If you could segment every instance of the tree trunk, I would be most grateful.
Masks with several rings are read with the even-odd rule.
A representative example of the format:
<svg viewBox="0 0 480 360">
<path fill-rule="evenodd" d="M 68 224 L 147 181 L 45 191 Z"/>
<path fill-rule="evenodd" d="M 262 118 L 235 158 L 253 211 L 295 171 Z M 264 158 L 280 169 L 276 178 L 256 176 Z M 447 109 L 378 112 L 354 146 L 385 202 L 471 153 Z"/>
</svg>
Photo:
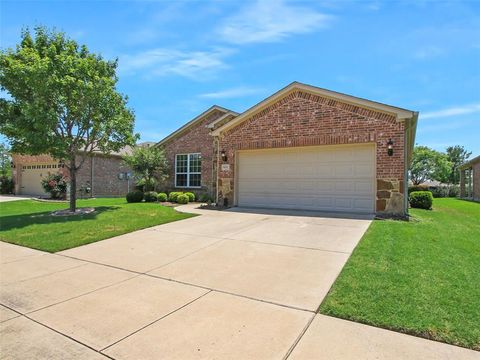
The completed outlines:
<svg viewBox="0 0 480 360">
<path fill-rule="evenodd" d="M 70 211 L 75 213 L 76 209 L 76 173 L 77 169 L 76 168 L 75 155 L 73 155 L 73 156 L 70 160 Z"/>
</svg>

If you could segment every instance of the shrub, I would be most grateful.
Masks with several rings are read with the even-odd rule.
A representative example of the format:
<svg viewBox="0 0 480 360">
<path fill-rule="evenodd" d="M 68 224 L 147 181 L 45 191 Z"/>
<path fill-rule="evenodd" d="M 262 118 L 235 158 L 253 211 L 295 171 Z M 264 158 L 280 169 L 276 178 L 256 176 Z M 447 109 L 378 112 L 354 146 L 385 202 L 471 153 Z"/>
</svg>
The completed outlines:
<svg viewBox="0 0 480 360">
<path fill-rule="evenodd" d="M 191 192 L 186 192 L 185 195 L 187 195 L 189 199 L 189 202 L 191 202 L 195 201 L 195 194 Z"/>
<path fill-rule="evenodd" d="M 177 202 L 177 197 L 182 194 L 184 193 L 181 192 L 170 192 L 168 198 L 169 201 L 172 202 Z"/>
<path fill-rule="evenodd" d="M 168 199 L 168 197 L 166 193 L 160 192 L 162 193 L 158 193 L 158 197 L 157 195 L 158 201 L 162 202 L 166 202 Z"/>
<path fill-rule="evenodd" d="M 14 184 L 13 179 L 10 178 L 6 176 L 1 176 L 0 179 L 0 194 L 12 194 L 14 191 Z"/>
<path fill-rule="evenodd" d="M 189 199 L 188 195 L 184 194 L 179 194 L 176 199 L 176 201 L 180 204 L 188 204 L 189 200 Z"/>
<path fill-rule="evenodd" d="M 432 193 L 429 191 L 415 191 L 410 194 L 409 197 L 410 206 L 413 208 L 430 209 L 432 208 L 433 198 Z"/>
<path fill-rule="evenodd" d="M 158 199 L 158 194 L 154 191 L 151 191 L 144 193 L 144 198 L 145 202 L 156 202 Z"/>
<path fill-rule="evenodd" d="M 144 195 L 142 191 L 136 190 L 128 193 L 127 192 L 126 199 L 129 204 L 130 203 L 135 203 L 142 202 Z"/>
<path fill-rule="evenodd" d="M 212 202 L 212 199 L 210 195 L 206 193 L 202 193 L 199 197 L 199 201 L 203 203 L 208 203 Z"/>
<path fill-rule="evenodd" d="M 429 189 L 430 188 L 426 185 L 413 185 L 408 187 L 408 193 L 410 194 L 411 192 L 418 191 L 428 191 Z"/>
<path fill-rule="evenodd" d="M 460 189 L 458 185 L 451 185 L 449 188 L 448 193 L 448 197 L 458 197 L 460 193 Z"/>
<path fill-rule="evenodd" d="M 41 180 L 41 184 L 45 192 L 49 193 L 52 199 L 65 199 L 66 197 L 68 179 L 64 175 L 60 173 L 56 173 L 54 174 L 49 174 L 48 176 Z"/>
</svg>

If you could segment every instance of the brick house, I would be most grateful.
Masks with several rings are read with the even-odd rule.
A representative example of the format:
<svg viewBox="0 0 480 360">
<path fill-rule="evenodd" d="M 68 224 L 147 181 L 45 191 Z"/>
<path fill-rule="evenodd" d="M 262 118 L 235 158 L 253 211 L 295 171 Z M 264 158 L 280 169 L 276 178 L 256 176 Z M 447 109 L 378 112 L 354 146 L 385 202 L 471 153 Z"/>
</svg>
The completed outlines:
<svg viewBox="0 0 480 360">
<path fill-rule="evenodd" d="M 118 152 L 107 155 L 96 153 L 86 159 L 82 166 L 77 173 L 77 191 L 83 186 L 89 186 L 91 190 L 90 196 L 122 196 L 126 194 L 128 190 L 134 187 L 133 180 L 128 180 L 124 174 L 132 172 L 123 162 L 122 157 L 131 151 L 131 147 L 126 147 Z M 15 187 L 15 193 L 20 194 L 38 196 L 47 196 L 41 185 L 41 179 L 51 173 L 61 172 L 68 176 L 68 170 L 58 161 L 47 155 L 38 155 L 34 156 L 30 155 L 12 154 L 13 176 Z"/>
<path fill-rule="evenodd" d="M 215 105 L 158 143 L 164 148 L 170 161 L 172 175 L 168 187 L 178 189 L 190 189 L 211 193 L 219 204 L 250 207 L 299 209 L 347 212 L 382 213 L 402 215 L 407 211 L 407 198 L 404 194 L 407 187 L 407 170 L 413 149 L 418 113 L 411 111 L 295 82 L 240 114 Z"/>
<path fill-rule="evenodd" d="M 460 197 L 463 198 L 476 201 L 480 201 L 480 156 L 477 156 L 459 167 L 460 173 Z"/>
</svg>

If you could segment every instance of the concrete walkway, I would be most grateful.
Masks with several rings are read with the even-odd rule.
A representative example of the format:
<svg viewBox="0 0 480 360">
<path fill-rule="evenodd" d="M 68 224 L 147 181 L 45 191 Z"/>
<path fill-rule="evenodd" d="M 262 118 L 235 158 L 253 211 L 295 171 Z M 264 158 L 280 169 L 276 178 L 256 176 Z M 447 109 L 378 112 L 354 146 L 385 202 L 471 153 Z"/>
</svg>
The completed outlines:
<svg viewBox="0 0 480 360">
<path fill-rule="evenodd" d="M 370 218 L 363 216 L 343 216 L 304 212 L 234 210 L 221 212 L 195 209 L 190 205 L 178 209 L 203 214 L 197 217 L 147 229 L 54 254 L 49 254 L 0 242 L 0 358 L 19 359 L 286 359 L 478 359 L 480 353 L 317 314 L 318 307 L 361 237 L 370 224 Z"/>
<path fill-rule="evenodd" d="M 0 195 L 0 203 L 3 202 L 7 202 L 23 200 L 27 200 L 33 198 L 30 196 L 12 195 Z"/>
</svg>

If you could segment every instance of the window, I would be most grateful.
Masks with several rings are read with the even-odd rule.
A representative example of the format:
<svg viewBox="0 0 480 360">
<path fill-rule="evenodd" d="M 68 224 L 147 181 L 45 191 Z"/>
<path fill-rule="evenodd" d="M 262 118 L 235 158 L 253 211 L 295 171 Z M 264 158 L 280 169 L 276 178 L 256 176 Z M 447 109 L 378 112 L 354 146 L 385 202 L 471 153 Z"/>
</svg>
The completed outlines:
<svg viewBox="0 0 480 360">
<path fill-rule="evenodd" d="M 176 155 L 175 170 L 175 187 L 201 187 L 201 154 L 197 153 L 193 153 L 191 154 L 180 154 Z"/>
</svg>

